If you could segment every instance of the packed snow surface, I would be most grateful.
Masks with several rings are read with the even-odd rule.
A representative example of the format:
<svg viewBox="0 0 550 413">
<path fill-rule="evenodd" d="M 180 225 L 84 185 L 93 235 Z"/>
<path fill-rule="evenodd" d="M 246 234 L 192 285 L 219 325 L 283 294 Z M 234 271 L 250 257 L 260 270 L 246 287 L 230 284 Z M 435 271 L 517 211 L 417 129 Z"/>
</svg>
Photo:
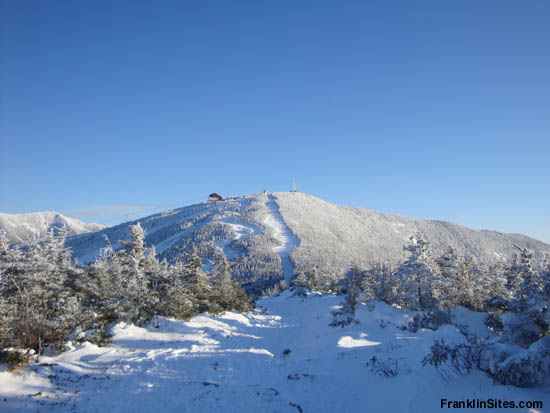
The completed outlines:
<svg viewBox="0 0 550 413">
<path fill-rule="evenodd" d="M 279 208 L 276 203 L 273 195 L 269 195 L 266 205 L 269 212 L 266 216 L 263 222 L 273 231 L 273 235 L 281 244 L 272 249 L 281 256 L 284 278 L 288 285 L 294 273 L 294 264 L 291 260 L 289 255 L 299 244 L 299 240 L 286 225 L 280 213 Z"/>
<path fill-rule="evenodd" d="M 234 241 L 253 236 L 263 231 L 261 227 L 251 224 L 240 221 L 233 217 L 221 218 L 219 222 L 229 225 L 234 233 L 233 237 L 229 239 L 219 243 L 215 246 L 222 248 L 225 254 L 228 259 L 233 259 L 239 254 L 231 248 L 229 244 Z"/>
<path fill-rule="evenodd" d="M 454 326 L 444 325 L 436 331 L 422 330 L 415 333 L 402 329 L 415 313 L 379 302 L 372 307 L 361 306 L 357 311 L 358 324 L 334 328 L 328 326 L 332 319 L 331 311 L 339 308 L 342 297 L 310 295 L 304 299 L 285 293 L 259 301 L 258 309 L 248 314 L 226 312 L 219 316 L 197 315 L 188 322 L 162 318 L 141 328 L 120 323 L 112 327 L 112 343 L 103 348 L 89 343 L 70 345 L 70 350 L 57 356 L 41 357 L 40 362 L 12 372 L 0 371 L 0 412 L 36 411 L 119 412 L 145 412 L 150 411 L 185 412 L 441 412 L 441 400 L 488 399 L 539 401 L 550 407 L 550 394 L 547 388 L 524 389 L 496 384 L 479 370 L 465 376 L 448 373 L 444 378 L 434 367 L 422 367 L 420 362 L 436 339 L 444 339 L 448 343 L 464 342 L 464 337 Z M 461 323 L 468 322 L 479 335 L 491 335 L 476 314 L 464 309 L 456 309 L 455 314 Z M 377 366 L 390 366 L 397 374 L 393 377 L 385 377 Z"/>
</svg>

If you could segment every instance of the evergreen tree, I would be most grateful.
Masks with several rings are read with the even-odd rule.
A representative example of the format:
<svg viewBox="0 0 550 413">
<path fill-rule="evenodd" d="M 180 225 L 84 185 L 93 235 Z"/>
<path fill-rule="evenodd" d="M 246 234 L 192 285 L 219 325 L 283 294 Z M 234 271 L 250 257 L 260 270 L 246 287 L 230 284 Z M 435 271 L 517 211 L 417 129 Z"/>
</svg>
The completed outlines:
<svg viewBox="0 0 550 413">
<path fill-rule="evenodd" d="M 492 264 L 486 272 L 486 277 L 487 281 L 483 287 L 486 291 L 486 296 L 489 302 L 496 304 L 501 308 L 504 308 L 509 295 L 506 286 L 506 266 L 503 264 Z"/>
<path fill-rule="evenodd" d="M 162 306 L 162 314 L 186 320 L 192 317 L 195 313 L 194 302 L 192 297 L 188 290 L 186 289 L 183 275 L 184 271 L 184 264 L 177 263 L 169 267 L 167 277 L 169 281 L 166 293 L 166 299 Z"/>
<path fill-rule="evenodd" d="M 308 281 L 307 277 L 304 272 L 300 272 L 296 278 L 292 280 L 291 284 L 294 289 L 294 294 L 296 295 L 305 297 L 308 287 Z"/>
<path fill-rule="evenodd" d="M 185 263 L 183 270 L 183 283 L 192 300 L 194 311 L 198 313 L 209 311 L 210 307 L 209 304 L 210 286 L 206 275 L 202 270 L 202 261 L 198 254 L 197 250 L 193 248 Z"/>
<path fill-rule="evenodd" d="M 353 315 L 357 306 L 361 300 L 362 286 L 364 282 L 365 273 L 357 266 L 355 266 L 350 269 L 346 275 L 345 284 L 345 288 L 346 292 L 344 305 L 343 312 Z"/>
<path fill-rule="evenodd" d="M 125 292 L 122 277 L 122 267 L 120 258 L 113 249 L 109 239 L 105 236 L 107 242 L 107 246 L 101 249 L 99 257 L 87 268 L 89 281 L 87 292 L 87 298 L 93 311 L 97 316 L 93 321 L 95 329 L 102 330 L 109 323 L 118 319 L 124 312 L 122 303 L 125 301 Z"/>
<path fill-rule="evenodd" d="M 399 281 L 396 271 L 395 272 L 390 264 L 383 264 L 380 268 L 379 280 L 378 284 L 379 292 L 379 297 L 384 301 L 389 304 L 396 304 L 399 300 L 399 292 L 400 288 Z"/>
<path fill-rule="evenodd" d="M 446 253 L 443 254 L 436 262 L 439 276 L 438 279 L 438 284 L 435 289 L 435 294 L 437 299 L 443 307 L 449 308 L 460 304 L 461 298 L 461 293 L 458 280 L 459 279 L 460 263 L 458 255 L 452 247 L 449 247 Z"/>
<path fill-rule="evenodd" d="M 365 295 L 365 299 L 368 303 L 368 301 L 377 299 L 379 295 L 378 291 L 384 275 L 384 269 L 382 265 L 378 264 L 370 269 L 364 272 L 363 282 L 362 289 Z"/>
<path fill-rule="evenodd" d="M 415 236 L 411 236 L 409 245 L 403 248 L 411 253 L 409 259 L 400 265 L 397 270 L 397 276 L 399 279 L 402 287 L 401 296 L 401 303 L 410 308 L 423 310 L 433 307 L 436 303 L 432 290 L 435 276 L 433 275 L 431 260 L 428 250 L 429 243 L 425 241 L 419 233 Z"/>
<path fill-rule="evenodd" d="M 314 291 L 317 287 L 318 279 L 318 275 L 316 267 L 314 267 L 309 271 L 308 271 L 306 275 L 307 281 L 307 287 L 310 291 Z"/>
<path fill-rule="evenodd" d="M 513 254 L 512 263 L 507 269 L 505 273 L 506 283 L 506 288 L 508 292 L 508 297 L 511 302 L 512 300 L 512 306 L 519 293 L 523 280 L 521 276 L 521 266 L 517 254 Z"/>
<path fill-rule="evenodd" d="M 211 296 L 211 306 L 213 309 L 218 308 L 217 312 L 228 310 L 246 311 L 248 308 L 248 298 L 244 292 L 235 281 L 231 279 L 232 274 L 230 262 L 228 262 L 222 249 L 218 248 L 216 251 L 214 264 L 212 269 L 213 281 L 213 293 Z"/>
<path fill-rule="evenodd" d="M 69 272 L 74 271 L 68 249 L 64 247 L 66 232 L 62 230 L 56 236 L 51 230 L 44 241 L 40 242 L 35 241 L 23 250 L 16 248 L 11 252 L 5 240 L 0 240 L 2 250 L 0 282 L 0 304 L 10 325 L 2 324 L 3 343 L 7 341 L 17 347 L 36 350 L 40 354 L 46 345 L 60 345 L 69 332 L 78 324 L 81 316 L 81 304 L 67 282 Z"/>
<path fill-rule="evenodd" d="M 16 281 L 19 274 L 23 271 L 21 259 L 22 253 L 18 246 L 11 247 L 4 231 L 0 231 L 0 349 L 7 348 L 15 345 L 17 338 L 16 323 L 18 316 L 18 307 L 16 297 L 17 292 L 16 285 Z"/>
<path fill-rule="evenodd" d="M 151 273 L 146 272 L 147 268 L 151 266 L 151 260 L 155 260 L 154 256 L 148 259 L 146 254 L 151 252 L 146 249 L 145 244 L 145 231 L 139 222 L 130 227 L 130 241 L 121 241 L 123 247 L 118 254 L 120 261 L 121 274 L 119 279 L 122 283 L 123 290 L 125 294 L 122 310 L 127 322 L 133 323 L 142 324 L 156 315 L 155 298 L 151 292 L 150 283 Z"/>
<path fill-rule="evenodd" d="M 519 310 L 537 324 L 541 330 L 541 334 L 547 334 L 549 327 L 549 321 L 548 312 L 550 309 L 547 297 L 545 291 L 544 279 L 541 272 L 534 270 L 531 262 L 532 258 L 532 254 L 525 248 L 521 249 L 519 269 L 519 274 L 522 280 L 519 290 L 518 296 L 519 300 Z"/>
</svg>

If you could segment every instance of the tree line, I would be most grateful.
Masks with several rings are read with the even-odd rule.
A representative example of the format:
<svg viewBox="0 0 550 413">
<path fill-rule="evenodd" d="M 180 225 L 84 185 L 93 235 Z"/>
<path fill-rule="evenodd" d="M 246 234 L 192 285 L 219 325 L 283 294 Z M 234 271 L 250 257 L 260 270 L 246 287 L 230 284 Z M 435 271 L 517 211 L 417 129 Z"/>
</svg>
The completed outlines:
<svg viewBox="0 0 550 413">
<path fill-rule="evenodd" d="M 368 303 L 374 299 L 418 311 L 407 327 L 411 332 L 423 328 L 436 329 L 444 324 L 453 324 L 451 308 L 462 306 L 474 311 L 487 313 L 486 325 L 495 333 L 495 338 L 487 339 L 465 333 L 468 343 L 457 346 L 450 346 L 437 341 L 423 363 L 439 367 L 442 361 L 450 362 L 460 374 L 475 367 L 487 372 L 496 380 L 502 383 L 523 386 L 542 384 L 550 377 L 550 263 L 547 259 L 542 266 L 535 268 L 532 254 L 528 249 L 518 247 L 518 252 L 509 263 L 487 266 L 457 252 L 451 248 L 442 256 L 435 258 L 431 255 L 429 245 L 420 234 L 415 234 L 405 248 L 410 254 L 409 258 L 395 267 L 388 264 L 378 264 L 369 269 L 351 268 L 341 283 L 311 283 L 317 277 L 315 271 L 294 281 L 297 291 L 315 288 L 323 290 L 340 290 L 345 296 L 341 311 L 334 313 L 333 326 L 344 326 L 353 322 L 356 308 L 362 302 Z"/>
<path fill-rule="evenodd" d="M 159 316 L 165 316 L 188 319 L 195 314 L 205 312 L 216 314 L 226 310 L 247 311 L 250 304 L 245 292 L 231 278 L 231 267 L 222 250 L 218 248 L 210 274 L 202 271 L 203 264 L 195 249 L 183 262 L 170 265 L 164 260 L 159 262 L 154 248 L 145 247 L 145 230 L 138 223 L 130 227 L 130 241 L 121 241 L 122 246 L 118 251 L 114 250 L 109 240 L 97 259 L 91 265 L 79 266 L 71 258 L 70 252 L 65 246 L 66 233 L 54 235 L 51 231 L 45 240 L 25 246 L 10 245 L 5 235 L 0 232 L 0 350 L 4 359 L 23 359 L 31 353 L 40 355 L 47 346 L 61 348 L 68 336 L 76 331 L 91 332 L 86 338 L 102 345 L 108 338 L 108 324 L 119 321 L 141 325 Z"/>
<path fill-rule="evenodd" d="M 118 321 L 141 325 L 160 316 L 188 319 L 197 313 L 206 312 L 217 314 L 226 310 L 246 311 L 251 307 L 247 295 L 232 278 L 232 269 L 222 250 L 218 248 L 210 273 L 202 271 L 203 263 L 195 249 L 185 259 L 170 266 L 166 260 L 159 261 L 154 248 L 145 247 L 145 232 L 139 223 L 130 227 L 130 241 L 121 241 L 121 248 L 116 251 L 108 240 L 99 257 L 90 265 L 78 266 L 65 246 L 65 234 L 49 234 L 46 240 L 25 246 L 10 246 L 5 234 L 0 234 L 0 359 L 20 361 L 28 357 L 30 352 L 40 355 L 47 346 L 61 349 L 69 336 L 78 337 L 100 344 L 108 341 L 108 325 Z M 541 267 L 534 268 L 531 251 L 518 247 L 518 253 L 509 263 L 487 266 L 450 248 L 442 256 L 434 258 L 421 234 L 416 234 L 405 248 L 410 254 L 408 259 L 396 266 L 382 263 L 366 268 L 352 267 L 341 280 L 321 274 L 314 268 L 307 272 L 298 274 L 290 285 L 296 295 L 305 295 L 309 289 L 325 293 L 344 293 L 344 303 L 331 325 L 344 326 L 354 321 L 354 313 L 359 303 L 379 300 L 417 311 L 408 328 L 413 331 L 422 328 L 436 329 L 443 324 L 452 324 L 451 309 L 459 305 L 475 311 L 487 312 L 487 325 L 498 337 L 491 340 L 468 336 L 468 344 L 453 347 L 440 342 L 435 343 L 424 362 L 438 367 L 443 361 L 451 361 L 459 369 L 474 366 L 488 372 L 499 382 L 520 385 L 538 384 L 550 373 L 550 264 L 547 260 Z M 287 289 L 283 281 L 266 293 Z"/>
</svg>

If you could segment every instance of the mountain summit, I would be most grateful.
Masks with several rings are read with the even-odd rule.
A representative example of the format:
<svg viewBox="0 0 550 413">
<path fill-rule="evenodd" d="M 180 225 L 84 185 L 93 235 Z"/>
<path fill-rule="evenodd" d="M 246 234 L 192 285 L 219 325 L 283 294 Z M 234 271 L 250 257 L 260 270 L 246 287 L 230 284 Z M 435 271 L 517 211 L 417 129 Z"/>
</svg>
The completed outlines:
<svg viewBox="0 0 550 413">
<path fill-rule="evenodd" d="M 105 225 L 90 223 L 85 223 L 77 219 L 67 217 L 56 212 L 49 211 L 40 212 L 21 214 L 12 214 L 0 213 L 0 231 L 5 231 L 9 241 L 14 242 L 20 242 L 24 243 L 33 240 L 39 240 L 45 237 L 48 231 L 52 230 L 56 233 L 63 228 L 67 229 L 68 235 L 74 235 L 97 231 L 106 227 Z"/>
</svg>

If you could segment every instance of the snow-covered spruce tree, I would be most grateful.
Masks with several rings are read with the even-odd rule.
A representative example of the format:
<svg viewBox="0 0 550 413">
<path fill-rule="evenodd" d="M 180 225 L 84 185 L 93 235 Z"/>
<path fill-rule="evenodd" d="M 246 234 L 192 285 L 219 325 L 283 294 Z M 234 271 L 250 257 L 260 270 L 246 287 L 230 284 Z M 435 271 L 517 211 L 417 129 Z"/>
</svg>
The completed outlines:
<svg viewBox="0 0 550 413">
<path fill-rule="evenodd" d="M 180 263 L 176 263 L 168 268 L 168 272 L 167 277 L 169 281 L 166 288 L 165 298 L 161 304 L 161 313 L 164 315 L 170 316 L 186 320 L 190 319 L 195 313 L 194 306 L 194 302 L 189 291 L 186 288 L 184 280 L 184 264 Z"/>
<path fill-rule="evenodd" d="M 149 250 L 143 262 L 143 267 L 148 287 L 148 294 L 147 301 L 150 312 L 148 316 L 153 317 L 159 315 L 161 304 L 161 299 L 166 290 L 167 276 L 167 262 L 163 260 L 163 262 L 159 262 L 156 256 L 156 250 L 153 245 Z"/>
<path fill-rule="evenodd" d="M 196 248 L 193 248 L 185 263 L 183 270 L 183 283 L 192 300 L 194 312 L 199 313 L 206 312 L 210 310 L 209 300 L 211 289 L 208 278 L 202 270 L 203 263 L 197 252 Z"/>
<path fill-rule="evenodd" d="M 167 312 L 166 301 L 172 281 L 170 272 L 166 261 L 158 262 L 154 247 L 149 249 L 145 247 L 145 231 L 138 222 L 130 227 L 130 241 L 121 241 L 122 247 L 118 252 L 114 251 L 108 239 L 106 247 L 101 250 L 99 258 L 87 269 L 89 280 L 87 299 L 92 312 L 95 316 L 92 321 L 93 327 L 99 332 L 111 321 L 122 320 L 131 323 L 142 324 L 156 316 Z"/>
<path fill-rule="evenodd" d="M 314 291 L 317 288 L 318 284 L 318 272 L 316 267 L 314 266 L 313 268 L 306 273 L 307 283 L 307 287 L 310 291 Z"/>
<path fill-rule="evenodd" d="M 81 305 L 74 292 L 67 283 L 68 274 L 74 270 L 69 251 L 64 247 L 66 232 L 61 230 L 56 236 L 51 230 L 44 241 L 31 243 L 27 248 L 3 255 L 2 271 L 0 284 L 2 300 L 2 306 L 7 312 L 10 324 L 4 332 L 4 336 L 12 339 L 12 345 L 19 348 L 34 349 L 39 355 L 47 345 L 60 346 L 73 328 L 78 324 L 81 317 Z"/>
<path fill-rule="evenodd" d="M 380 298 L 384 301 L 389 304 L 394 304 L 398 302 L 399 298 L 399 280 L 396 273 L 393 269 L 391 264 L 387 263 L 382 265 L 380 269 L 380 276 L 378 286 L 378 293 Z"/>
<path fill-rule="evenodd" d="M 492 312 L 490 313 L 500 312 L 508 308 L 508 304 L 509 294 L 506 288 L 506 264 L 493 264 L 485 271 L 486 277 L 485 275 L 486 280 L 483 284 L 482 288 L 486 289 L 486 297 L 485 310 Z"/>
<path fill-rule="evenodd" d="M 437 298 L 441 306 L 445 308 L 453 307 L 461 304 L 461 291 L 460 293 L 458 278 L 459 278 L 460 260 L 457 254 L 453 248 L 449 247 L 447 251 L 438 259 L 436 261 L 437 267 L 436 267 L 439 277 L 439 282 L 436 289 L 437 293 Z"/>
<path fill-rule="evenodd" d="M 88 308 L 86 322 L 83 328 L 96 331 L 95 342 L 101 345 L 106 343 L 107 337 L 106 327 L 110 323 L 120 319 L 125 319 L 126 296 L 124 276 L 121 257 L 114 251 L 109 239 L 105 236 L 107 246 L 101 249 L 99 257 L 95 259 L 92 264 L 84 268 L 85 272 L 86 284 L 84 303 Z"/>
<path fill-rule="evenodd" d="M 531 262 L 532 258 L 532 254 L 528 250 L 523 248 L 520 254 L 519 274 L 522 281 L 518 293 L 519 311 L 535 323 L 540 330 L 540 336 L 549 334 L 550 318 L 549 312 L 550 308 L 548 298 L 545 293 L 545 289 L 544 280 L 541 272 L 534 269 Z"/>
<path fill-rule="evenodd" d="M 432 289 L 434 285 L 435 276 L 432 269 L 433 265 L 428 250 L 429 243 L 425 241 L 420 233 L 410 237 L 410 244 L 403 248 L 410 252 L 411 256 L 397 268 L 396 274 L 399 280 L 401 288 L 400 295 L 400 304 L 413 309 L 422 310 L 434 307 L 437 304 Z"/>
<path fill-rule="evenodd" d="M 339 326 L 343 327 L 353 322 L 356 308 L 361 301 L 362 285 L 364 281 L 364 271 L 354 265 L 346 274 L 346 278 L 344 280 L 344 286 L 342 290 L 345 294 L 343 303 L 340 311 L 333 312 L 334 320 L 329 325 L 333 327 Z"/>
<path fill-rule="evenodd" d="M 366 302 L 373 300 L 380 298 L 379 297 L 380 284 L 382 283 L 383 273 L 383 265 L 377 264 L 371 268 L 364 272 L 362 289 L 364 293 L 364 297 Z"/>
<path fill-rule="evenodd" d="M 507 268 L 504 275 L 506 279 L 506 288 L 508 292 L 508 298 L 510 302 L 510 307 L 512 308 L 518 305 L 517 298 L 523 280 L 521 276 L 521 266 L 519 262 L 519 258 L 517 254 L 514 254 L 511 265 Z"/>
<path fill-rule="evenodd" d="M 508 309 L 514 313 L 506 313 L 500 316 L 503 327 L 503 333 L 498 343 L 483 347 L 481 368 L 491 373 L 496 380 L 504 384 L 512 384 L 518 386 L 530 386 L 548 383 L 548 375 L 550 371 L 550 361 L 549 312 L 550 308 L 548 296 L 545 287 L 545 273 L 532 267 L 532 255 L 526 248 L 519 248 L 520 252 L 519 256 L 508 270 L 508 280 L 513 281 L 507 285 L 514 285 L 514 293 Z M 518 350 L 517 345 L 524 348 Z"/>
<path fill-rule="evenodd" d="M 227 310 L 247 311 L 249 303 L 246 294 L 235 281 L 231 279 L 232 273 L 230 263 L 228 262 L 222 249 L 217 247 L 215 254 L 215 260 L 212 268 L 213 284 L 212 292 L 210 296 L 210 309 L 215 313 Z"/>
<path fill-rule="evenodd" d="M 145 246 L 145 231 L 139 222 L 130 227 L 130 241 L 121 241 L 123 247 L 118 253 L 121 274 L 114 279 L 120 280 L 123 294 L 121 305 L 121 315 L 124 320 L 130 323 L 142 324 L 158 314 L 158 298 L 151 287 L 151 280 L 153 276 L 151 269 L 152 262 L 157 260 Z M 152 257 L 147 257 L 148 253 Z"/>
<path fill-rule="evenodd" d="M 346 291 L 344 304 L 343 311 L 352 315 L 354 315 L 356 307 L 360 303 L 361 299 L 362 287 L 364 283 L 365 272 L 357 266 L 353 266 L 347 274 L 345 281 L 345 287 Z"/>
<path fill-rule="evenodd" d="M 305 297 L 308 289 L 308 280 L 306 275 L 304 272 L 300 272 L 297 277 L 292 280 L 291 283 L 291 287 L 292 287 L 294 291 L 294 295 Z"/>
<path fill-rule="evenodd" d="M 479 274 L 475 266 L 473 259 L 470 256 L 466 255 L 460 260 L 457 277 L 459 295 L 458 298 L 458 304 L 471 309 L 478 311 L 482 308 L 483 299 L 475 294 L 477 281 Z"/>
<path fill-rule="evenodd" d="M 18 313 L 17 298 L 17 290 L 13 281 L 19 273 L 23 271 L 21 259 L 22 252 L 18 246 L 11 247 L 4 231 L 0 231 L 0 350 L 6 348 L 15 346 L 17 341 L 17 332 L 15 327 Z"/>
</svg>

